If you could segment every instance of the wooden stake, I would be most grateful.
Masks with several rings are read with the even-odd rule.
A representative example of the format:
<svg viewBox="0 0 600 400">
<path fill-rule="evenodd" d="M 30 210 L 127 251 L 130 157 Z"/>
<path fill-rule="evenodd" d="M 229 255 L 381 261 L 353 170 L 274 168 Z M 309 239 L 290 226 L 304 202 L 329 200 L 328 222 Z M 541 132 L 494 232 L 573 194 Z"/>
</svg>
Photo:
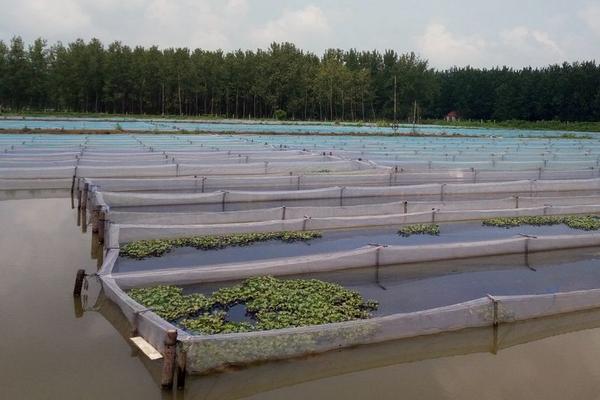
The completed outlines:
<svg viewBox="0 0 600 400">
<path fill-rule="evenodd" d="M 81 207 L 84 213 L 86 211 L 87 207 L 87 203 L 89 188 L 89 184 L 85 182 L 84 187 L 81 202 Z"/>
<path fill-rule="evenodd" d="M 105 234 L 106 218 L 106 213 L 105 211 L 102 207 L 99 211 L 98 216 L 98 239 L 99 243 L 104 243 Z"/>
<path fill-rule="evenodd" d="M 79 212 L 81 209 L 82 203 L 81 205 L 82 201 L 82 190 L 78 190 L 78 208 Z"/>
<path fill-rule="evenodd" d="M 77 176 L 73 175 L 72 180 L 71 190 L 70 195 L 71 193 L 71 206 L 73 210 L 74 208 L 74 197 L 75 183 L 76 177 Z"/>
<path fill-rule="evenodd" d="M 97 206 L 91 213 L 91 217 L 92 233 L 97 234 L 98 232 L 99 227 L 100 211 L 101 206 Z"/>
<path fill-rule="evenodd" d="M 168 330 L 165 337 L 164 346 L 163 359 L 164 357 L 161 379 L 161 385 L 163 389 L 171 389 L 173 386 L 173 381 L 175 369 L 176 354 L 177 332 L 176 330 Z"/>
</svg>

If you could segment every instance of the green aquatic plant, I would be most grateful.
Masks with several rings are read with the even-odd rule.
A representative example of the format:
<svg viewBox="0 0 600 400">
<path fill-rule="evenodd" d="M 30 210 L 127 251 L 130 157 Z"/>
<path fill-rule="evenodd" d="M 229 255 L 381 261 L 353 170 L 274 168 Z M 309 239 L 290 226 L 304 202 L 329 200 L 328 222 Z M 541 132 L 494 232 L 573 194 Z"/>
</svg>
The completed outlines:
<svg viewBox="0 0 600 400">
<path fill-rule="evenodd" d="M 129 296 L 139 303 L 151 309 L 158 315 L 167 320 L 175 320 L 198 312 L 212 307 L 212 302 L 202 294 L 183 295 L 182 289 L 174 286 L 160 286 L 146 288 L 132 289 L 128 291 Z"/>
<path fill-rule="evenodd" d="M 365 301 L 359 293 L 345 288 L 339 285 L 314 279 L 306 280 L 299 279 L 285 280 L 265 276 L 250 278 L 236 285 L 219 289 L 208 297 L 199 294 L 183 295 L 181 289 L 173 286 L 159 286 L 150 288 L 132 289 L 128 293 L 132 298 L 144 306 L 150 308 L 162 317 L 194 333 L 209 334 L 256 331 L 315 325 L 371 318 L 371 312 L 378 308 L 378 303 L 373 300 Z M 229 320 L 227 311 L 233 306 L 244 304 L 247 313 L 253 322 Z"/>
<path fill-rule="evenodd" d="M 564 224 L 573 229 L 576 229 L 588 231 L 594 231 L 600 229 L 600 219 L 595 216 L 572 216 L 565 218 Z"/>
<path fill-rule="evenodd" d="M 434 236 L 438 236 L 440 234 L 440 230 L 439 225 L 435 224 L 414 224 L 408 225 L 402 227 L 398 232 L 401 236 L 406 237 L 416 234 L 425 234 Z"/>
<path fill-rule="evenodd" d="M 141 240 L 128 243 L 121 247 L 120 251 L 120 255 L 127 258 L 142 259 L 149 257 L 159 257 L 178 247 L 191 247 L 202 250 L 212 250 L 235 246 L 247 246 L 259 242 L 263 242 L 273 240 L 278 240 L 286 242 L 307 241 L 323 236 L 320 232 L 314 231 L 286 231 L 282 232 L 247 233 L 224 235 L 212 235 L 198 236 L 170 239 Z"/>
<path fill-rule="evenodd" d="M 219 310 L 214 312 L 206 312 L 192 318 L 185 319 L 180 322 L 180 325 L 191 332 L 196 332 L 209 335 L 213 334 L 246 332 L 254 330 L 253 325 L 247 322 L 231 322 L 227 321 L 227 312 Z"/>
<path fill-rule="evenodd" d="M 486 219 L 481 222 L 485 226 L 489 226 L 507 228 L 507 229 L 524 225 L 537 226 L 550 226 L 563 224 L 573 229 L 591 231 L 600 230 L 600 219 L 596 216 L 591 216 L 532 216 L 510 217 L 501 217 Z"/>
</svg>

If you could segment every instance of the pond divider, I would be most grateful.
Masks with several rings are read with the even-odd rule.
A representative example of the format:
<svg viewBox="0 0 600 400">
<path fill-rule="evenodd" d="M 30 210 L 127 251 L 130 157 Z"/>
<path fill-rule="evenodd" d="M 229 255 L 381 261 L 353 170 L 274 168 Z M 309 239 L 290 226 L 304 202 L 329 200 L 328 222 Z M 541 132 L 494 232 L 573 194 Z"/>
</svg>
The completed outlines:
<svg viewBox="0 0 600 400">
<path fill-rule="evenodd" d="M 387 197 L 420 196 L 434 196 L 442 201 L 449 196 L 459 196 L 472 197 L 493 194 L 510 194 L 519 195 L 528 194 L 532 196 L 537 193 L 582 192 L 600 191 L 600 178 L 593 179 L 544 181 L 528 180 L 489 183 L 465 184 L 452 184 L 448 183 L 416 185 L 371 187 L 367 186 L 338 186 L 304 190 L 261 191 L 222 190 L 202 193 L 168 193 L 154 192 L 150 193 L 128 192 L 113 192 L 102 190 L 106 204 L 113 207 L 157 206 L 164 205 L 208 204 L 219 204 L 223 202 L 223 193 L 227 193 L 227 203 L 234 203 L 297 200 L 339 199 Z"/>
</svg>

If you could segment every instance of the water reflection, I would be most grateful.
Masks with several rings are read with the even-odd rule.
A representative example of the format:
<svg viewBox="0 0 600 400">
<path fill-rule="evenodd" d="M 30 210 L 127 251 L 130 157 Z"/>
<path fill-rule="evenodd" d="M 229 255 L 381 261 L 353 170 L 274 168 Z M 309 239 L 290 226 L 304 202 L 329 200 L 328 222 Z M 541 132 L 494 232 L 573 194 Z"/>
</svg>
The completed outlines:
<svg viewBox="0 0 600 400">
<path fill-rule="evenodd" d="M 378 398 L 398 398 L 399 393 L 430 393 L 416 398 L 466 398 L 470 399 L 493 398 L 505 398 L 503 393 L 512 393 L 510 398 L 532 398 L 515 394 L 511 386 L 523 378 L 506 372 L 516 370 L 552 386 L 555 376 L 561 373 L 578 381 L 582 378 L 572 371 L 562 371 L 563 365 L 554 363 L 546 365 L 544 361 L 558 359 L 577 364 L 573 356 L 582 356 L 589 345 L 600 341 L 600 309 L 503 325 L 497 328 L 478 328 L 353 348 L 299 359 L 267 363 L 205 376 L 188 377 L 184 391 L 170 393 L 168 398 L 202 399 L 277 398 L 329 398 L 333 399 L 372 398 L 364 386 L 376 385 Z M 101 295 L 97 303 L 99 312 L 116 327 L 125 341 L 129 336 L 129 325 L 116 306 Z M 583 364 L 578 364 L 578 373 L 590 378 L 588 390 L 581 393 L 593 393 L 597 384 L 591 380 L 600 374 L 600 366 L 589 356 L 583 356 Z M 160 378 L 160 364 L 147 362 L 144 355 L 137 354 L 157 384 Z M 474 378 L 463 388 L 455 387 L 454 379 L 466 379 L 469 372 Z M 553 399 L 566 398 L 570 392 L 564 390 L 547 398 Z M 483 378 L 481 370 L 488 371 L 491 375 Z M 529 387 L 523 392 L 532 394 Z M 538 381 L 533 387 L 542 386 Z M 495 394 L 488 398 L 486 393 Z"/>
<path fill-rule="evenodd" d="M 0 397 L 8 399 L 240 399 L 348 399 L 367 398 L 390 399 L 533 399 L 597 398 L 600 385 L 600 311 L 590 311 L 502 326 L 495 334 L 492 328 L 470 330 L 361 347 L 296 360 L 268 363 L 206 376 L 189 377 L 185 391 L 161 392 L 158 383 L 160 363 L 149 362 L 129 344 L 130 327 L 117 308 L 104 298 L 97 283 L 91 277 L 86 304 L 74 305 L 71 292 L 76 269 L 85 268 L 89 274 L 96 270 L 99 261 L 90 256 L 98 249 L 91 248 L 91 229 L 84 235 L 76 225 L 77 211 L 70 208 L 70 200 L 66 197 L 59 199 L 37 199 L 0 202 L 0 219 L 3 229 L 0 239 L 0 338 Z"/>
</svg>

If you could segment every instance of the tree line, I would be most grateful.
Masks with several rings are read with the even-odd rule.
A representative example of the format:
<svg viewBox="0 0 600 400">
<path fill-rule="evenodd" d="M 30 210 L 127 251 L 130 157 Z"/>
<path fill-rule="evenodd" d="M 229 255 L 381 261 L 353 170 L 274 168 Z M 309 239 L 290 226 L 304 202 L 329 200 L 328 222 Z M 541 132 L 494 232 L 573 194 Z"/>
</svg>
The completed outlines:
<svg viewBox="0 0 600 400">
<path fill-rule="evenodd" d="M 432 69 L 426 60 L 412 53 L 400 54 L 390 49 L 383 52 L 330 49 L 320 56 L 302 50 L 290 43 L 273 43 L 267 50 L 225 52 L 183 48 L 131 47 L 117 41 L 105 46 L 97 38 L 87 42 L 80 39 L 68 44 L 58 43 L 51 45 L 39 38 L 27 46 L 20 37 L 15 37 L 8 43 L 0 41 L 0 112 L 47 111 L 64 112 L 201 116 L 208 115 L 232 118 L 270 118 L 316 120 L 390 120 L 409 121 L 415 118 L 442 118 L 451 111 L 456 111 L 463 119 L 600 121 L 600 66 L 593 61 L 561 64 L 540 68 L 511 69 L 507 67 L 487 69 L 464 67 L 441 70 Z"/>
</svg>

